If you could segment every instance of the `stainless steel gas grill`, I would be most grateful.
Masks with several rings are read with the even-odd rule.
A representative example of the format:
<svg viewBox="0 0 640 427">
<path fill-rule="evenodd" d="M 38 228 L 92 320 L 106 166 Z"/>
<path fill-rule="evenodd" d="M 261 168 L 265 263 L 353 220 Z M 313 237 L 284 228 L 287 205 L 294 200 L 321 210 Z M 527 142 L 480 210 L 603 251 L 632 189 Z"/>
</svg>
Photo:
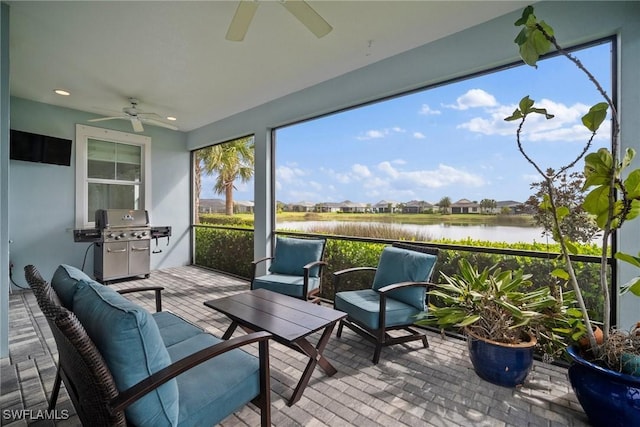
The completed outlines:
<svg viewBox="0 0 640 427">
<path fill-rule="evenodd" d="M 113 280 L 136 276 L 150 277 L 150 268 L 151 238 L 155 239 L 157 248 L 159 238 L 167 238 L 167 244 L 172 231 L 170 226 L 151 227 L 149 223 L 149 213 L 145 210 L 109 209 L 103 209 L 95 211 L 95 228 L 74 230 L 74 241 L 94 243 L 94 275 L 97 280 L 105 284 Z"/>
<path fill-rule="evenodd" d="M 96 244 L 94 250 L 94 273 L 97 280 L 104 283 L 111 280 L 135 276 L 142 276 L 149 277 L 150 269 L 150 247 L 151 229 L 149 221 L 148 211 L 141 210 L 107 209 L 109 210 L 97 210 L 95 216 L 96 229 L 100 232 L 101 239 Z"/>
</svg>

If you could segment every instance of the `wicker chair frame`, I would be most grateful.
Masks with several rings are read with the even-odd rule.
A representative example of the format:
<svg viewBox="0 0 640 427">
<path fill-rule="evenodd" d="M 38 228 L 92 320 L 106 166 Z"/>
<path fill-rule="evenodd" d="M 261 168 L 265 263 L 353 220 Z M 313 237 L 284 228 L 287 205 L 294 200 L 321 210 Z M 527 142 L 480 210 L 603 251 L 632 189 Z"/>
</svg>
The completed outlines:
<svg viewBox="0 0 640 427">
<path fill-rule="evenodd" d="M 61 379 L 63 381 L 78 415 L 83 425 L 100 426 L 127 426 L 125 409 L 144 395 L 189 369 L 230 350 L 257 342 L 259 349 L 260 377 L 260 393 L 252 402 L 259 407 L 261 414 L 261 425 L 265 427 L 271 425 L 269 354 L 268 342 L 272 335 L 265 332 L 259 332 L 236 338 L 208 347 L 182 359 L 153 374 L 127 390 L 119 391 L 104 359 L 82 325 L 73 313 L 60 305 L 60 300 L 49 283 L 44 280 L 34 265 L 25 266 L 25 276 L 52 331 L 58 350 L 58 371 L 49 405 L 51 411 L 55 406 Z"/>
</svg>

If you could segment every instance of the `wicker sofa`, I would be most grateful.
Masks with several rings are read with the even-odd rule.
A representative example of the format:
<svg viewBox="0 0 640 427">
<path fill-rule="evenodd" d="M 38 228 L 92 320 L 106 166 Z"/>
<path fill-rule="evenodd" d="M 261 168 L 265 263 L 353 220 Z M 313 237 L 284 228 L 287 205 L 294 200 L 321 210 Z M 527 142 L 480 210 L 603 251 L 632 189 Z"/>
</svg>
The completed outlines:
<svg viewBox="0 0 640 427">
<path fill-rule="evenodd" d="M 83 425 L 189 426 L 216 424 L 248 403 L 253 401 L 260 409 L 262 426 L 270 425 L 269 333 L 261 332 L 223 341 L 174 314 L 161 311 L 160 288 L 139 288 L 122 292 L 155 290 L 157 312 L 152 314 L 111 288 L 94 281 L 80 270 L 68 265 L 60 265 L 56 271 L 49 285 L 32 265 L 25 267 L 25 275 L 52 330 L 59 353 L 58 374 L 50 402 L 50 410 L 55 406 L 58 389 L 63 381 Z M 239 348 L 254 343 L 258 345 L 258 357 Z"/>
</svg>

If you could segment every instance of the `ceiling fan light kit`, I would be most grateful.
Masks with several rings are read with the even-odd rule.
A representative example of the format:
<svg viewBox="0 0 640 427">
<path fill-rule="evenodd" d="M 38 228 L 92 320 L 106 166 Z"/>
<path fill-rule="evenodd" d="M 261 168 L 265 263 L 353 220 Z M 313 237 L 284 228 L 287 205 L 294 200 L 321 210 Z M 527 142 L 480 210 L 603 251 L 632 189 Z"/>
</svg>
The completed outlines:
<svg viewBox="0 0 640 427">
<path fill-rule="evenodd" d="M 122 108 L 122 115 L 97 118 L 88 120 L 90 122 L 96 122 L 119 119 L 122 120 L 128 120 L 131 122 L 134 132 L 143 132 L 144 130 L 143 123 L 155 126 L 162 127 L 173 130 L 178 130 L 177 126 L 167 123 L 162 121 L 160 116 L 155 113 L 144 112 L 138 109 L 137 106 L 139 102 L 137 98 L 130 97 L 128 100 L 131 105 L 127 107 Z"/>
<path fill-rule="evenodd" d="M 320 38 L 332 31 L 333 27 L 306 2 L 302 0 L 282 0 L 278 2 L 306 27 L 310 31 L 317 37 Z M 230 41 L 243 41 L 246 34 L 255 14 L 259 4 L 258 0 L 241 0 L 239 3 L 228 29 L 225 38 Z"/>
</svg>

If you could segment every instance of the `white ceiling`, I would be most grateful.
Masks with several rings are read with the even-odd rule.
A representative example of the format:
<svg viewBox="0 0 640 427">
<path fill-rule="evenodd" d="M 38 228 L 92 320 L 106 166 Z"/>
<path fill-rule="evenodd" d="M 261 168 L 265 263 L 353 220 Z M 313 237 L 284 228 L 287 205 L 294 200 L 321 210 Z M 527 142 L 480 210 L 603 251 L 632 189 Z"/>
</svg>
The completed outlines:
<svg viewBox="0 0 640 427">
<path fill-rule="evenodd" d="M 522 7 L 523 1 L 336 1 L 308 0 L 309 4 L 333 26 L 333 31 L 319 40 L 276 1 L 262 1 L 243 42 L 225 41 L 225 33 L 237 6 L 237 1 L 94 1 L 44 2 L 10 1 L 10 49 L 11 95 L 32 100 L 104 115 L 119 111 L 126 106 L 128 97 L 139 97 L 141 110 L 179 118 L 176 123 L 182 131 L 189 131 L 261 104 L 486 21 Z M 62 97 L 52 93 L 57 87 L 71 91 L 71 97 Z"/>
</svg>

